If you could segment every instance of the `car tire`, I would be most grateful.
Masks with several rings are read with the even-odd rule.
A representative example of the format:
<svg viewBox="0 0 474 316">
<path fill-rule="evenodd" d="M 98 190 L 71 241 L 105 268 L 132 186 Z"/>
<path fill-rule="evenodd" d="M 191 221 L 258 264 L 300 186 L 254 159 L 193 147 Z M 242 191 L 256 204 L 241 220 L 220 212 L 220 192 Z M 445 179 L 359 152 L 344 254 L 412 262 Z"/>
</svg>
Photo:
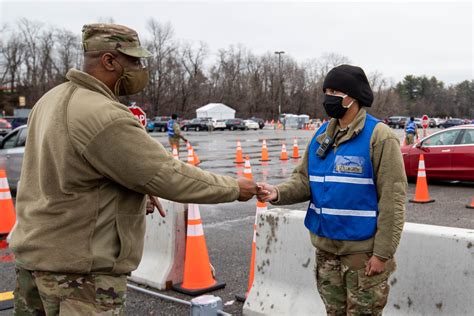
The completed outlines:
<svg viewBox="0 0 474 316">
<path fill-rule="evenodd" d="M 183 129 L 183 131 L 188 131 L 188 127 L 186 126 L 184 126 Z"/>
<path fill-rule="evenodd" d="M 232 131 L 234 131 L 235 127 L 234 129 L 234 126 L 231 126 L 229 129 Z"/>
<path fill-rule="evenodd" d="M 197 131 L 195 132 L 199 132 L 200 131 L 200 127 L 198 125 L 195 130 Z"/>
<path fill-rule="evenodd" d="M 164 126 L 160 128 L 161 133 L 162 132 L 165 132 L 166 130 L 166 128 Z"/>
<path fill-rule="evenodd" d="M 246 131 L 250 129 L 247 127 L 245 127 L 244 130 L 246 130 Z"/>
</svg>

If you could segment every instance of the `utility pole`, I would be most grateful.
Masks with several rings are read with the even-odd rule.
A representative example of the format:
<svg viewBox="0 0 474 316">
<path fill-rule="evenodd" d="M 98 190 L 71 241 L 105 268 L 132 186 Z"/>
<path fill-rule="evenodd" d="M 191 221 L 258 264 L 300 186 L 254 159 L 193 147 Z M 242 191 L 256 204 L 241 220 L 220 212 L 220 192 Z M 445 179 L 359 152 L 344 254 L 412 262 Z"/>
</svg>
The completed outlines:
<svg viewBox="0 0 474 316">
<path fill-rule="evenodd" d="M 281 55 L 285 53 L 284 51 L 275 51 L 274 53 L 278 55 L 278 60 L 279 78 L 279 96 L 278 115 L 278 120 L 279 120 L 281 115 L 282 97 L 282 84 L 281 65 Z"/>
</svg>

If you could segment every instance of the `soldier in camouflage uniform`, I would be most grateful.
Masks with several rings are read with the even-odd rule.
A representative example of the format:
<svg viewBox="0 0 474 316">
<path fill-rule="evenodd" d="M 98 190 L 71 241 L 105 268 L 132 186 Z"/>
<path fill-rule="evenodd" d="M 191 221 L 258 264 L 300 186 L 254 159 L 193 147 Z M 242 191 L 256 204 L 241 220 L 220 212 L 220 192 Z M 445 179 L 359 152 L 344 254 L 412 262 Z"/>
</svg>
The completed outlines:
<svg viewBox="0 0 474 316">
<path fill-rule="evenodd" d="M 307 147 L 303 158 L 288 181 L 278 185 L 260 184 L 262 189 L 258 199 L 280 205 L 310 201 L 305 220 L 305 226 L 310 232 L 311 241 L 316 249 L 316 261 L 315 274 L 318 291 L 329 315 L 380 315 L 387 302 L 389 291 L 388 278 L 395 269 L 394 255 L 398 245 L 403 227 L 407 184 L 399 142 L 389 127 L 367 113 L 364 107 L 370 107 L 373 101 L 373 94 L 366 76 L 362 68 L 349 65 L 341 65 L 332 69 L 327 75 L 323 83 L 324 101 L 323 106 L 331 120 L 320 127 Z"/>
<path fill-rule="evenodd" d="M 176 160 L 161 144 L 150 137 L 128 108 L 119 102 L 118 96 L 138 93 L 148 85 L 148 71 L 141 59 L 152 55 L 140 45 L 137 33 L 128 27 L 112 24 L 91 24 L 83 26 L 84 70 L 70 69 L 66 76 L 68 80 L 47 92 L 35 105 L 30 115 L 28 132 L 21 176 L 22 189 L 17 194 L 17 224 L 13 230 L 10 246 L 15 256 L 17 280 L 15 292 L 15 315 L 123 315 L 126 293 L 126 277 L 137 268 L 143 252 L 145 229 L 146 195 L 156 196 L 183 203 L 199 203 L 211 204 L 250 199 L 258 191 L 255 182 L 243 178 L 235 179 L 210 173 Z"/>
</svg>

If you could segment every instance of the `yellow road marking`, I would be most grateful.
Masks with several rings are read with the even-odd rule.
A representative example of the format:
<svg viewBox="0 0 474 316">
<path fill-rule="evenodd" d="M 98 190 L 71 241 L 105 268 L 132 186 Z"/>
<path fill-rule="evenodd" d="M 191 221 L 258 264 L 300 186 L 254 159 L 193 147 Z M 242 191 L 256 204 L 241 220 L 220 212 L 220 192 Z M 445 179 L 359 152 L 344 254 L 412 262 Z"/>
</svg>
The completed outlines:
<svg viewBox="0 0 474 316">
<path fill-rule="evenodd" d="M 12 300 L 14 298 L 13 291 L 9 291 L 11 292 L 6 292 L 0 293 L 0 301 Z"/>
</svg>

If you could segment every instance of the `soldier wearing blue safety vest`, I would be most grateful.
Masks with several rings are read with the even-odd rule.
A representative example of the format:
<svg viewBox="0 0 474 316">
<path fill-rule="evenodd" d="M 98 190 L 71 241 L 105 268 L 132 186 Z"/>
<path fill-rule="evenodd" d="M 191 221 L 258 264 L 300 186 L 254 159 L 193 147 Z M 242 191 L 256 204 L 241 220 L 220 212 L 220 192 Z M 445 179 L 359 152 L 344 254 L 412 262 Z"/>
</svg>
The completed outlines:
<svg viewBox="0 0 474 316">
<path fill-rule="evenodd" d="M 180 139 L 183 139 L 183 141 L 187 142 L 187 139 L 182 136 L 181 133 L 180 127 L 177 121 L 178 116 L 176 115 L 178 114 L 172 114 L 171 118 L 172 119 L 167 122 L 167 130 L 169 141 L 171 147 L 172 149 L 175 145 L 179 154 L 179 151 Z"/>
<path fill-rule="evenodd" d="M 399 142 L 389 127 L 367 113 L 363 106 L 370 107 L 373 101 L 373 94 L 365 74 L 361 68 L 349 65 L 342 65 L 332 69 L 327 75 L 323 84 L 325 111 L 332 119 L 320 127 L 308 145 L 303 158 L 289 180 L 276 186 L 260 183 L 261 191 L 257 195 L 260 200 L 282 205 L 309 201 L 305 222 L 316 250 L 316 263 L 315 274 L 318 290 L 325 305 L 328 315 L 380 315 L 387 301 L 389 291 L 388 278 L 395 269 L 394 254 L 399 242 L 403 225 L 407 184 Z"/>
<path fill-rule="evenodd" d="M 418 133 L 417 126 L 414 120 L 414 117 L 410 117 L 410 121 L 406 123 L 405 130 L 406 136 L 405 141 L 406 139 L 406 145 L 409 145 L 414 144 L 415 139 L 418 138 Z"/>
</svg>

